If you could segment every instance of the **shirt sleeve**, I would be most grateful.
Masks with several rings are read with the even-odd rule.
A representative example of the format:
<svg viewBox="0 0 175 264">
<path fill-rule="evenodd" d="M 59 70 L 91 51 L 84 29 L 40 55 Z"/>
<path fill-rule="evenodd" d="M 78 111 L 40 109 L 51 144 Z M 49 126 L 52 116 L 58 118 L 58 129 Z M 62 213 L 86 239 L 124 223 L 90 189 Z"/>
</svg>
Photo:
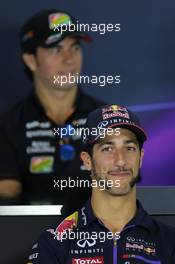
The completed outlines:
<svg viewBox="0 0 175 264">
<path fill-rule="evenodd" d="M 10 119 L 8 125 L 6 120 L 1 120 L 0 125 L 0 180 L 7 179 L 11 179 L 20 180 L 19 166 L 17 160 L 17 150 L 14 146 L 18 143 L 14 141 L 16 136 L 17 138 L 17 131 L 12 127 L 14 126 L 10 124 L 11 120 Z"/>
<path fill-rule="evenodd" d="M 37 242 L 33 245 L 32 250 L 29 256 L 26 264 L 63 264 L 60 260 L 58 256 L 58 252 L 55 252 L 51 244 L 50 242 L 49 244 L 49 239 L 47 239 L 47 236 L 41 236 Z"/>
</svg>

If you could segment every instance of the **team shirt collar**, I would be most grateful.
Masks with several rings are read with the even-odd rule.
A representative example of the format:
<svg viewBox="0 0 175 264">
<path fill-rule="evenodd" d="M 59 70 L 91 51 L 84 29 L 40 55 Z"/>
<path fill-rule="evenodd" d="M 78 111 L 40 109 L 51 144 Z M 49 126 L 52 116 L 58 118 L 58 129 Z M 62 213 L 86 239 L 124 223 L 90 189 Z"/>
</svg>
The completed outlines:
<svg viewBox="0 0 175 264">
<path fill-rule="evenodd" d="M 126 225 L 123 230 L 124 230 L 130 227 L 139 226 L 150 231 L 151 231 L 152 227 L 152 219 L 143 208 L 142 205 L 139 200 L 136 201 L 137 205 L 137 209 L 136 214 Z M 100 221 L 99 220 L 94 214 L 91 204 L 91 200 L 89 199 L 85 204 L 79 211 L 79 215 L 77 227 L 79 229 L 87 228 L 90 224 L 96 221 Z"/>
</svg>

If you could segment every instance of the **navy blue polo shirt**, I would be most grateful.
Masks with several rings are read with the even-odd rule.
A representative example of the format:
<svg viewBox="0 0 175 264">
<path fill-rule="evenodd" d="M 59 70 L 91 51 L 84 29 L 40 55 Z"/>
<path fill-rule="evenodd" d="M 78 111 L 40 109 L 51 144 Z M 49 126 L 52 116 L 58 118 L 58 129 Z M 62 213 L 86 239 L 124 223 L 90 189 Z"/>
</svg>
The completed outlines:
<svg viewBox="0 0 175 264">
<path fill-rule="evenodd" d="M 100 220 L 96 218 L 92 211 L 91 202 L 88 200 L 86 204 L 78 211 L 74 213 L 59 223 L 56 227 L 47 229 L 33 246 L 32 251 L 28 259 L 28 264 L 93 264 L 97 263 L 114 264 L 139 264 L 143 263 L 158 264 L 175 264 L 175 229 L 157 221 L 148 215 L 146 211 L 143 208 L 139 201 L 137 201 L 137 211 L 135 217 L 125 226 L 121 232 L 114 235 L 108 230 Z"/>
<path fill-rule="evenodd" d="M 21 202 L 25 204 L 64 204 L 66 198 L 71 190 L 67 189 L 60 190 L 60 184 L 58 184 L 58 180 L 66 180 L 69 178 L 77 180 L 89 178 L 89 172 L 86 171 L 80 158 L 81 146 L 81 141 L 80 134 L 71 136 L 68 140 L 68 145 L 72 146 L 74 150 L 74 157 L 69 160 L 62 160 L 60 153 L 60 147 L 62 143 L 59 136 L 55 131 L 61 127 L 48 118 L 33 89 L 30 95 L 24 100 L 15 105 L 11 111 L 4 115 L 0 122 L 0 180 L 7 179 L 14 179 L 20 181 L 23 185 L 23 199 Z M 93 110 L 104 104 L 104 103 L 86 94 L 79 89 L 78 90 L 74 106 L 75 111 L 69 116 L 64 125 L 65 126 L 70 124 L 77 129 L 83 127 L 86 121 L 87 115 Z"/>
</svg>

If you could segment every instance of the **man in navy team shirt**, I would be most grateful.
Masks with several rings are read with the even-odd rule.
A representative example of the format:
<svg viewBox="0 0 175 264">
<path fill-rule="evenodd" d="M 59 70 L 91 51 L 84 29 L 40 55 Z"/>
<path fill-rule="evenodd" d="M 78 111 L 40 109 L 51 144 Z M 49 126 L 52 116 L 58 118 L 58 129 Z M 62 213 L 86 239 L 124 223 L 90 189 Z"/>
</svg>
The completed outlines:
<svg viewBox="0 0 175 264">
<path fill-rule="evenodd" d="M 94 185 L 92 189 L 92 196 L 80 210 L 75 212 L 63 220 L 59 222 L 57 226 L 49 229 L 41 235 L 37 242 L 33 247 L 32 253 L 29 257 L 28 264 L 93 264 L 97 263 L 114 264 L 136 264 L 140 263 L 163 264 L 175 264 L 175 229 L 157 221 L 150 217 L 136 198 L 136 183 L 140 180 L 139 172 L 142 162 L 144 153 L 143 144 L 147 137 L 136 115 L 125 107 L 114 105 L 106 105 L 95 110 L 88 115 L 86 126 L 89 132 L 83 135 L 83 141 L 84 149 L 80 155 L 86 167 L 91 173 L 92 181 Z M 104 183 L 105 189 L 101 189 L 101 183 Z"/>
</svg>

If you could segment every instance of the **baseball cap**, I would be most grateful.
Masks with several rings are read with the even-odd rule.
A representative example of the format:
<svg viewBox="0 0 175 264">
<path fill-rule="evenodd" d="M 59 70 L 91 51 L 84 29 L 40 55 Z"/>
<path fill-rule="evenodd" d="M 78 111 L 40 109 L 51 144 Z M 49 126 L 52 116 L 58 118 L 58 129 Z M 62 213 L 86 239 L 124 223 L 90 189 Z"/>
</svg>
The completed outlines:
<svg viewBox="0 0 175 264">
<path fill-rule="evenodd" d="M 81 32 L 77 30 L 77 23 L 76 19 L 69 14 L 59 10 L 55 9 L 46 9 L 48 10 L 43 10 L 39 12 L 34 15 L 29 19 L 27 21 L 22 27 L 20 33 L 20 41 L 22 53 L 34 53 L 37 46 L 50 47 L 55 45 L 68 36 L 77 36 L 87 42 L 91 42 L 92 38 L 87 34 L 85 32 Z"/>
<path fill-rule="evenodd" d="M 121 106 L 114 104 L 110 104 L 112 105 L 105 105 L 100 107 L 93 111 L 88 115 L 85 127 L 87 129 L 84 134 L 83 132 L 82 138 L 84 147 L 86 147 L 95 144 L 100 137 L 101 137 L 100 130 L 103 129 L 107 130 L 109 128 L 114 128 L 118 127 L 122 128 L 126 128 L 132 131 L 137 137 L 139 142 L 143 143 L 147 138 L 146 131 L 145 133 L 144 129 L 141 124 L 138 117 L 131 111 L 127 108 L 123 106 Z"/>
</svg>

